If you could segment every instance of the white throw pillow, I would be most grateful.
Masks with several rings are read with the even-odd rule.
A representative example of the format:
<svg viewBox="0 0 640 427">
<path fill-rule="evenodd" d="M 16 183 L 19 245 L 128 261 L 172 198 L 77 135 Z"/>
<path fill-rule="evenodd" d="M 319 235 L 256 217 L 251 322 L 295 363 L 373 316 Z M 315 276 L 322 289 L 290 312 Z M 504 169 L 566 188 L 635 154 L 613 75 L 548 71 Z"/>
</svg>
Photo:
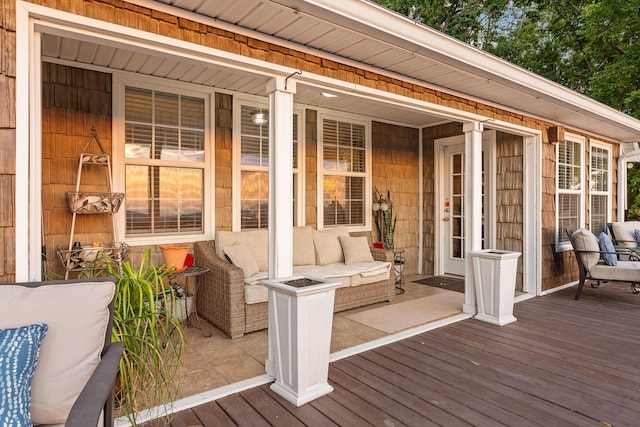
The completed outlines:
<svg viewBox="0 0 640 427">
<path fill-rule="evenodd" d="M 234 265 L 242 269 L 244 273 L 245 278 L 253 275 L 259 272 L 259 267 L 255 257 L 248 247 L 241 243 L 237 242 L 232 245 L 225 246 L 223 249 L 225 253 Z"/>
<path fill-rule="evenodd" d="M 634 248 L 638 246 L 638 244 L 635 237 L 634 230 L 640 227 L 640 222 L 636 221 L 629 221 L 627 222 L 613 222 L 612 224 L 613 234 L 615 237 L 617 245 L 624 248 Z"/>
<path fill-rule="evenodd" d="M 357 237 L 345 236 L 339 236 L 339 239 L 342 246 L 345 260 L 345 264 L 353 264 L 363 262 L 369 262 L 374 261 L 369 246 L 368 239 L 364 236 Z"/>
<path fill-rule="evenodd" d="M 308 226 L 301 226 L 293 228 L 293 266 L 308 265 L 314 265 L 316 262 L 316 257 L 313 239 L 313 229 Z"/>
<path fill-rule="evenodd" d="M 349 236 L 348 230 L 344 227 L 337 227 L 320 231 L 316 230 L 313 231 L 313 239 L 316 253 L 317 265 L 325 265 L 344 262 L 344 256 L 341 243 L 340 244 L 339 236 Z"/>
<path fill-rule="evenodd" d="M 572 239 L 575 245 L 574 249 L 578 251 L 587 251 L 587 253 L 580 253 L 581 258 L 586 270 L 590 271 L 592 267 L 596 265 L 600 259 L 600 248 L 598 238 L 589 230 L 583 228 L 575 231 L 572 235 Z"/>
</svg>

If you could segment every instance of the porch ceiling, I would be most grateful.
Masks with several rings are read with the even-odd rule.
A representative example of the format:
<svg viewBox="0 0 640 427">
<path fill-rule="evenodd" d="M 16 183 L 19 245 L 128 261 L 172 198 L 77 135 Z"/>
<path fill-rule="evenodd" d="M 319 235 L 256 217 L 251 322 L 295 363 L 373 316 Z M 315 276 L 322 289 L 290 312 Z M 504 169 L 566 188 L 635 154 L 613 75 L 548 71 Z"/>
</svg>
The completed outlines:
<svg viewBox="0 0 640 427">
<path fill-rule="evenodd" d="M 76 63 L 80 66 L 90 66 L 130 72 L 212 87 L 219 89 L 265 97 L 266 87 L 270 77 L 227 67 L 196 63 L 164 55 L 141 52 L 122 46 L 110 45 L 53 34 L 43 33 L 42 38 L 42 56 L 45 61 Z M 397 106 L 377 100 L 341 93 L 335 98 L 322 97 L 320 88 L 298 83 L 295 103 L 329 109 L 335 111 L 349 112 L 367 116 L 375 119 L 414 126 L 427 126 L 443 121 L 442 117 L 434 116 L 423 112 Z"/>
</svg>

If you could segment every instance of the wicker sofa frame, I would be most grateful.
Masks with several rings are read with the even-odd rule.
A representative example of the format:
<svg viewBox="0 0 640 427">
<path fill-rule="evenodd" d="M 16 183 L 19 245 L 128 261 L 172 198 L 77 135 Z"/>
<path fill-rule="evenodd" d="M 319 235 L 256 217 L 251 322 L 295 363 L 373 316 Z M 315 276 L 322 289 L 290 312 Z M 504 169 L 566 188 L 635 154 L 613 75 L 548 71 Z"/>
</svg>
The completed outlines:
<svg viewBox="0 0 640 427">
<path fill-rule="evenodd" d="M 266 302 L 251 304 L 245 304 L 243 270 L 220 258 L 215 252 L 215 240 L 196 242 L 194 246 L 194 256 L 200 266 L 209 268 L 209 271 L 201 276 L 198 287 L 197 310 L 199 314 L 224 332 L 232 339 L 241 337 L 247 333 L 268 328 L 268 310 Z M 336 289 L 334 305 L 334 313 L 379 302 L 392 301 L 395 297 L 395 281 L 392 273 L 390 279 L 361 285 Z M 394 256 L 392 251 L 372 248 L 372 255 L 375 260 L 393 263 Z"/>
</svg>

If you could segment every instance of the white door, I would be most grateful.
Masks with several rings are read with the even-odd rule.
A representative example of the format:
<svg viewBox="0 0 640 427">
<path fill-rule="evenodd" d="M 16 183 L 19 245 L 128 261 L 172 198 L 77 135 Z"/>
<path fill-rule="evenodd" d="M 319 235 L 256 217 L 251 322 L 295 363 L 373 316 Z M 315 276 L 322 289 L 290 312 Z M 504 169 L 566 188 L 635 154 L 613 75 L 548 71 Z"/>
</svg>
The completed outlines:
<svg viewBox="0 0 640 427">
<path fill-rule="evenodd" d="M 444 146 L 443 200 L 442 207 L 441 235 L 444 245 L 442 249 L 444 274 L 465 275 L 464 247 L 465 243 L 464 226 L 464 144 Z"/>
<path fill-rule="evenodd" d="M 438 240 L 439 244 L 436 248 L 439 260 L 435 269 L 435 274 L 443 274 L 465 276 L 465 245 L 464 224 L 465 220 L 464 203 L 464 186 L 465 154 L 464 135 L 438 140 L 435 152 L 440 156 L 439 165 L 439 194 L 436 207 L 440 213 L 436 215 Z M 483 179 L 482 186 L 483 198 L 482 239 L 483 248 L 493 244 L 492 227 L 490 219 L 492 210 L 484 207 L 494 204 L 493 187 L 493 150 L 495 139 L 495 131 L 488 131 L 483 134 Z M 484 173 L 490 171 L 488 175 Z"/>
</svg>

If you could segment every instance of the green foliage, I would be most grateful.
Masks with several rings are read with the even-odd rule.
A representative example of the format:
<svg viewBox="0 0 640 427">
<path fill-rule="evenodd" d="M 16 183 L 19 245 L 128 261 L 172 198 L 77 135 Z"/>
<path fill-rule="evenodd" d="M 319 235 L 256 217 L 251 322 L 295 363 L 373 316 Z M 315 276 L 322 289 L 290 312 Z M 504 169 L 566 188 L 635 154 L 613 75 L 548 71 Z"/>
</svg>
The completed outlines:
<svg viewBox="0 0 640 427">
<path fill-rule="evenodd" d="M 485 42 L 493 39 L 493 32 L 499 30 L 498 26 L 500 18 L 511 3 L 509 0 L 462 0 L 446 2 L 439 0 L 375 0 L 380 4 L 388 8 L 403 14 L 417 21 L 454 37 L 458 39 L 476 46 L 482 47 Z"/>
<path fill-rule="evenodd" d="M 140 410 L 172 402 L 177 394 L 178 387 L 177 374 L 180 358 L 184 344 L 182 324 L 169 310 L 172 303 L 172 294 L 165 289 L 164 280 L 168 273 L 160 271 L 150 263 L 151 251 L 147 249 L 139 266 L 134 268 L 128 260 L 123 264 L 120 271 L 117 264 L 108 261 L 104 274 L 116 277 L 116 292 L 114 302 L 114 323 L 112 333 L 112 341 L 122 341 L 126 344 L 120 364 L 120 391 L 117 397 L 118 404 L 134 426 L 136 424 L 134 416 Z"/>
<path fill-rule="evenodd" d="M 394 238 L 397 219 L 397 215 L 394 216 L 393 210 L 393 203 L 391 199 L 389 189 L 387 192 L 386 199 L 374 186 L 373 193 L 373 202 L 372 212 L 375 224 L 377 228 L 380 241 L 384 241 L 386 247 L 392 250 L 395 248 Z"/>
<path fill-rule="evenodd" d="M 627 220 L 640 220 L 640 164 L 635 164 L 633 168 L 627 171 L 627 199 L 628 203 L 627 210 Z"/>
</svg>

